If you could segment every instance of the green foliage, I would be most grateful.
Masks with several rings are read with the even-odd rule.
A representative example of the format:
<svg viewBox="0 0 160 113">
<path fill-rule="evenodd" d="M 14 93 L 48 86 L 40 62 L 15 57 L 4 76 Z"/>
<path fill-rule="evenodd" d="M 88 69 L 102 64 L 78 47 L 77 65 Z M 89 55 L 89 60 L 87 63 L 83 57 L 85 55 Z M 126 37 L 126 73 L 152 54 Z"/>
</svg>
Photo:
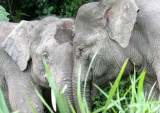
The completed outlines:
<svg viewBox="0 0 160 113">
<path fill-rule="evenodd" d="M 69 1 L 71 0 L 66 0 L 64 4 L 61 9 L 60 14 L 61 17 L 75 17 L 76 15 L 76 11 L 77 13 L 78 8 L 83 2 L 83 0 L 77 0 Z"/>
<path fill-rule="evenodd" d="M 0 87 L 0 113 L 3 113 L 4 112 L 4 113 L 9 113 L 9 111 L 7 107 L 6 102 L 5 102 L 3 94 Z M 1 86 L 0 86 L 1 87 Z"/>
<path fill-rule="evenodd" d="M 122 76 L 128 61 L 129 60 L 126 60 L 122 68 L 121 69 L 121 70 L 116 80 L 111 88 L 109 92 L 109 97 L 107 99 L 107 103 L 106 101 L 105 107 L 103 113 L 105 113 L 106 112 L 108 107 L 111 102 L 111 100 L 113 97 L 116 91 L 116 89 L 117 89 Z"/>
<path fill-rule="evenodd" d="M 0 5 L 0 21 L 4 21 L 8 22 L 9 20 L 8 16 L 9 14 L 10 13 L 6 12 L 5 8 Z"/>
<path fill-rule="evenodd" d="M 61 16 L 59 17 L 75 17 L 77 13 L 79 7 L 83 4 L 87 2 L 94 2 L 99 0 L 67 0 L 63 3 L 65 4 L 61 6 L 61 10 L 59 15 Z"/>
<path fill-rule="evenodd" d="M 55 13 L 56 9 L 55 9 L 57 4 L 56 4 L 58 0 L 54 1 L 48 0 L 23 0 L 18 2 L 20 3 L 20 4 L 18 8 L 14 11 L 14 15 L 12 16 L 11 17 L 14 22 L 18 22 L 23 19 L 26 20 L 40 19 L 41 18 L 44 16 L 45 16 Z"/>
<path fill-rule="evenodd" d="M 105 95 L 101 92 L 98 93 L 100 94 L 95 97 L 93 96 L 91 97 L 92 101 L 92 107 L 93 111 L 105 105 L 106 103 L 107 98 L 108 97 L 104 96 Z M 124 95 L 129 87 L 130 83 L 130 78 L 128 75 L 128 77 L 124 79 L 119 82 L 119 88 L 118 93 L 119 91 L 119 96 L 120 98 L 124 97 Z M 130 102 L 131 93 L 131 89 L 127 94 L 126 99 L 128 101 L 122 100 L 121 103 L 122 108 L 127 108 L 127 102 Z M 105 93 L 108 94 L 109 94 L 109 90 L 111 89 L 112 85 L 108 86 L 106 86 L 106 88 L 104 90 Z M 112 109 L 110 109 L 106 112 L 109 113 L 113 113 Z M 116 95 L 112 98 L 116 99 Z"/>
<path fill-rule="evenodd" d="M 51 0 L 9 0 L 8 2 L 7 11 L 9 11 L 10 15 L 10 20 L 16 22 L 18 22 L 22 20 L 31 20 L 40 19 L 44 17 L 44 16 L 51 15 L 56 15 L 62 17 L 75 17 L 77 13 L 78 8 L 83 4 L 89 2 L 94 2 L 99 0 L 53 0 L 55 1 Z"/>
<path fill-rule="evenodd" d="M 117 88 L 117 92 L 112 96 L 114 96 L 112 102 L 113 104 L 115 100 L 122 100 L 118 102 L 116 106 L 116 103 L 114 106 L 107 110 L 107 113 L 111 113 L 115 112 L 116 113 L 120 111 L 122 113 L 155 113 L 160 112 L 159 107 L 160 109 L 160 104 L 159 106 L 160 101 L 155 101 L 153 100 L 154 94 L 151 99 L 151 95 L 153 91 L 153 89 L 156 83 L 153 85 L 149 93 L 149 95 L 148 97 L 144 96 L 143 89 L 143 84 L 146 71 L 145 70 L 137 77 L 136 78 L 136 73 L 134 69 L 134 74 L 131 76 L 130 76 L 124 80 L 122 80 L 119 84 L 119 88 Z M 106 99 L 107 101 L 109 97 L 108 95 L 109 93 L 109 89 L 113 87 L 113 85 L 112 85 L 105 88 L 104 92 L 101 91 L 101 92 L 98 96 L 94 97 L 92 95 L 92 107 L 94 111 L 97 111 L 97 109 L 98 109 L 102 110 L 104 107 L 106 103 Z M 94 85 L 97 87 L 99 86 Z M 100 88 L 97 89 L 101 90 Z M 96 112 L 92 112 L 94 113 Z"/>
<path fill-rule="evenodd" d="M 19 22 L 21 21 L 22 17 L 25 17 L 30 16 L 25 13 L 21 11 L 23 10 L 17 10 L 15 11 L 16 15 L 14 16 L 12 16 L 13 21 L 18 23 Z"/>
<path fill-rule="evenodd" d="M 35 10 L 35 14 L 38 15 L 38 19 L 39 18 L 43 16 L 49 15 L 57 12 L 55 12 L 56 10 L 56 5 L 57 1 L 55 2 L 54 2 L 47 0 L 37 0 L 36 3 L 37 9 Z"/>
</svg>

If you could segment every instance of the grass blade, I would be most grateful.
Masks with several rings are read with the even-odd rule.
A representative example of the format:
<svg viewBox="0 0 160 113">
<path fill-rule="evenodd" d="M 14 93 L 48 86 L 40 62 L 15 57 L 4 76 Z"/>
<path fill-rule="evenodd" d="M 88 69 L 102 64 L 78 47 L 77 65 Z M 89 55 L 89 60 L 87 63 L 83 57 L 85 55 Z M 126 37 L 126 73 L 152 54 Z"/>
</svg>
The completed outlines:
<svg viewBox="0 0 160 113">
<path fill-rule="evenodd" d="M 83 97 L 85 97 L 85 93 L 86 89 L 87 79 L 91 70 L 92 65 L 95 58 L 98 53 L 98 50 L 97 50 L 94 55 L 89 65 L 88 71 L 87 71 L 85 80 L 84 87 Z"/>
<path fill-rule="evenodd" d="M 122 109 L 123 108 L 116 103 L 118 103 L 126 98 L 121 98 L 121 99 L 114 101 L 115 100 L 111 100 L 112 104 L 114 104 L 114 106 L 118 108 L 121 113 L 125 113 L 126 112 Z M 105 96 L 106 96 L 106 98 L 110 97 L 100 88 L 95 84 L 93 83 L 94 86 Z M 104 110 L 105 107 L 106 106 L 102 107 L 94 111 L 93 113 L 98 113 Z M 108 108 L 110 108 L 109 106 Z M 112 106 L 112 105 L 111 104 L 111 106 Z"/>
<path fill-rule="evenodd" d="M 131 87 L 132 91 L 131 102 L 130 104 L 134 104 L 135 103 L 135 99 L 136 87 L 136 75 L 135 66 L 134 69 L 134 73 L 132 79 L 130 75 Z M 129 109 L 132 111 L 129 111 L 135 113 L 136 109 L 136 107 L 133 107 L 133 109 Z"/>
<path fill-rule="evenodd" d="M 148 97 L 149 100 L 150 98 L 152 93 L 155 86 L 157 82 L 155 82 L 150 91 Z"/>
<path fill-rule="evenodd" d="M 82 98 L 84 99 L 83 102 L 86 113 L 90 113 L 89 108 L 88 110 L 88 105 L 85 97 Z"/>
<path fill-rule="evenodd" d="M 115 109 L 113 107 L 110 109 L 112 109 L 114 113 L 117 113 Z"/>
<path fill-rule="evenodd" d="M 63 100 L 67 113 L 70 113 L 68 108 L 69 108 L 66 101 L 66 100 L 63 92 L 61 95 L 61 96 Z"/>
<path fill-rule="evenodd" d="M 64 93 L 67 88 L 67 85 L 65 85 L 61 91 L 61 96 L 65 106 L 67 113 L 69 113 L 69 108 L 65 98 Z"/>
<path fill-rule="evenodd" d="M 113 99 L 112 103 L 108 106 L 108 109 L 114 107 L 114 106 L 117 107 L 120 113 L 126 113 L 122 108 L 122 107 L 117 104 L 119 102 L 125 99 L 124 97 L 119 100 L 115 100 L 115 102 Z M 93 112 L 91 113 L 101 113 L 105 108 L 105 106 L 102 107 L 97 109 Z"/>
<path fill-rule="evenodd" d="M 80 86 L 81 88 L 80 84 L 81 70 L 81 65 L 80 65 L 78 73 L 78 79 L 77 90 L 77 94 L 78 102 L 80 109 L 82 113 L 85 113 L 85 111 L 82 100 L 81 94 L 81 90 Z"/>
<path fill-rule="evenodd" d="M 68 102 L 71 109 L 72 113 L 76 113 L 76 112 L 69 99 L 68 98 Z"/>
<path fill-rule="evenodd" d="M 26 93 L 24 93 L 24 95 L 26 98 L 28 102 L 34 113 L 37 113 L 30 100 Z"/>
<path fill-rule="evenodd" d="M 141 77 L 138 84 L 138 100 L 137 100 L 139 104 L 141 102 L 142 98 L 143 89 L 143 85 L 144 79 L 146 72 L 147 71 L 143 70 L 140 76 L 141 76 Z"/>
<path fill-rule="evenodd" d="M 45 69 L 47 76 L 47 78 L 51 87 L 54 92 L 56 99 L 56 100 L 58 107 L 60 113 L 65 113 L 66 111 L 65 107 L 60 94 L 59 93 L 58 89 L 57 89 L 55 84 L 52 78 L 51 72 L 50 71 L 45 60 L 43 58 L 43 64 L 44 62 Z"/>
<path fill-rule="evenodd" d="M 108 107 L 111 101 L 111 100 L 113 97 L 117 87 L 118 87 L 119 83 L 120 80 L 122 76 L 128 61 L 128 58 L 123 65 L 119 74 L 116 80 L 113 85 L 113 86 L 109 92 L 109 97 L 105 105 L 105 109 L 104 109 L 103 113 L 106 113 Z"/>
<path fill-rule="evenodd" d="M 99 87 L 95 84 L 93 82 L 94 87 L 95 87 L 105 96 L 106 96 L 107 99 L 108 97 L 108 95 Z"/>
<path fill-rule="evenodd" d="M 40 99 L 50 112 L 50 113 L 54 113 L 50 107 L 44 99 L 39 92 L 35 89 L 36 93 Z"/>
<path fill-rule="evenodd" d="M 9 113 L 9 111 L 6 104 L 3 94 L 1 89 L 1 85 L 0 87 L 0 113 Z"/>
<path fill-rule="evenodd" d="M 86 113 L 90 113 L 89 109 L 88 108 L 87 102 L 85 96 L 86 89 L 87 81 L 89 74 L 91 70 L 92 65 L 95 58 L 98 53 L 98 50 L 97 50 L 94 55 L 89 65 L 89 67 L 86 74 L 84 86 L 83 95 L 83 106 L 85 111 L 86 109 Z"/>
<path fill-rule="evenodd" d="M 119 92 L 119 87 L 117 87 L 117 99 L 119 100 L 120 99 Z M 121 105 L 120 101 L 118 104 L 121 106 Z"/>
</svg>

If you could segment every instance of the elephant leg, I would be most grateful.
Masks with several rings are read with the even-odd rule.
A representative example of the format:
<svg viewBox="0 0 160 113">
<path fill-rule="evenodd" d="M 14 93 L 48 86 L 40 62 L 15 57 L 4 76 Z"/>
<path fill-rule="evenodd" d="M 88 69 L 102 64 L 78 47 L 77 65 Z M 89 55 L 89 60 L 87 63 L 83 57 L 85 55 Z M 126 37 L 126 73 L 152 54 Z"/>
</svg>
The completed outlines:
<svg viewBox="0 0 160 113">
<path fill-rule="evenodd" d="M 0 81 L 0 86 L 5 100 L 7 106 L 10 112 L 11 110 L 11 108 L 9 103 L 8 92 L 8 88 L 4 77 L 2 78 L 0 78 L 1 82 Z"/>
<path fill-rule="evenodd" d="M 8 87 L 9 99 L 12 110 L 17 110 L 21 112 L 19 113 L 33 113 L 33 112 L 25 96 L 25 94 L 27 95 L 31 102 L 37 113 L 43 113 L 43 107 L 42 103 L 36 93 L 34 87 L 40 92 L 41 94 L 41 91 L 39 87 L 35 84 L 34 84 L 34 83 L 29 74 L 26 74 L 26 72 L 21 72 L 21 74 L 17 73 L 19 74 L 12 73 L 9 77 L 8 75 L 7 81 Z M 33 83 L 34 85 L 35 86 L 33 87 L 31 83 Z"/>
<path fill-rule="evenodd" d="M 143 86 L 144 90 L 144 95 L 145 93 L 147 98 L 148 98 L 150 91 L 156 81 L 156 79 L 152 78 L 151 80 L 151 76 L 149 77 L 146 75 Z M 157 85 L 155 85 L 153 90 L 149 99 L 153 98 L 151 97 L 154 96 L 153 100 L 154 98 L 154 100 L 158 100 L 159 96 L 159 92 L 158 83 L 155 84 Z M 149 80 L 149 78 L 150 78 L 150 79 Z"/>
<path fill-rule="evenodd" d="M 155 59 L 152 65 L 155 72 L 157 78 L 157 82 L 159 87 L 159 93 L 157 95 L 159 98 L 160 90 L 160 55 L 158 55 Z"/>
</svg>

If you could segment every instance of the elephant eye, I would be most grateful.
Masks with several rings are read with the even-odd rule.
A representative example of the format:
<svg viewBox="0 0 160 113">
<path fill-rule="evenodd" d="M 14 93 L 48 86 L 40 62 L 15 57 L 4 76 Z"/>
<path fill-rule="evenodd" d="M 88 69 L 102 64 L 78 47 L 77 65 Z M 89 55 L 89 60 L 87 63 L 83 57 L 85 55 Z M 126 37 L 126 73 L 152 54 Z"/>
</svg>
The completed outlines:
<svg viewBox="0 0 160 113">
<path fill-rule="evenodd" d="M 79 52 L 79 56 L 83 57 L 82 56 L 82 53 L 84 49 L 81 47 L 78 48 Z"/>
<path fill-rule="evenodd" d="M 49 58 L 49 56 L 47 52 L 44 52 L 43 54 L 43 58 L 46 60 L 50 59 Z"/>
</svg>

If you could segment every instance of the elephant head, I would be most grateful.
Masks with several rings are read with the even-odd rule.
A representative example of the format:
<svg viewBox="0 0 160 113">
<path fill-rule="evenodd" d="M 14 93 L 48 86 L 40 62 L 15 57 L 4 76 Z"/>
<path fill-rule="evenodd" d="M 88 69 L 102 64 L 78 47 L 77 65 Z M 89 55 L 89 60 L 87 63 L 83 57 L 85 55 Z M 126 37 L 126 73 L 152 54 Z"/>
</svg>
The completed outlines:
<svg viewBox="0 0 160 113">
<path fill-rule="evenodd" d="M 12 58 L 17 64 L 20 70 L 25 72 L 26 68 L 31 68 L 31 76 L 35 82 L 37 84 L 43 87 L 49 87 L 48 80 L 47 82 L 45 70 L 42 57 L 46 60 L 47 63 L 53 77 L 53 79 L 59 91 L 67 84 L 67 88 L 64 95 L 72 101 L 72 97 L 71 80 L 73 60 L 72 56 L 72 42 L 74 35 L 74 23 L 73 19 L 66 19 L 68 18 L 60 19 L 59 18 L 52 16 L 43 19 L 39 21 L 21 21 L 14 30 L 10 33 L 6 39 L 3 44 L 3 46 L 6 51 Z"/>
<path fill-rule="evenodd" d="M 78 69 L 81 65 L 82 74 L 81 75 L 81 87 L 83 93 L 83 87 L 85 80 L 86 75 L 88 68 L 90 62 L 93 57 L 94 54 L 98 49 L 99 51 L 95 59 L 91 69 L 91 73 L 89 75 L 87 80 L 86 93 L 86 97 L 88 104 L 89 108 L 91 105 L 90 106 L 91 88 L 91 83 L 93 82 L 100 86 L 100 87 L 104 86 L 108 83 L 113 79 L 115 79 L 122 65 L 124 60 L 120 62 L 116 59 L 127 59 L 127 57 L 123 56 L 121 52 L 120 53 L 120 49 L 124 49 L 128 45 L 132 30 L 133 30 L 134 24 L 136 20 L 138 8 L 134 1 L 135 0 L 102 0 L 99 2 L 95 2 L 86 4 L 79 8 L 76 18 L 75 22 L 75 26 L 76 32 L 73 42 L 74 65 L 73 71 L 72 82 L 74 100 L 78 113 L 79 111 L 79 107 L 77 107 L 77 90 L 76 86 L 77 86 L 78 73 Z M 119 57 L 121 58 L 116 58 Z"/>
</svg>

